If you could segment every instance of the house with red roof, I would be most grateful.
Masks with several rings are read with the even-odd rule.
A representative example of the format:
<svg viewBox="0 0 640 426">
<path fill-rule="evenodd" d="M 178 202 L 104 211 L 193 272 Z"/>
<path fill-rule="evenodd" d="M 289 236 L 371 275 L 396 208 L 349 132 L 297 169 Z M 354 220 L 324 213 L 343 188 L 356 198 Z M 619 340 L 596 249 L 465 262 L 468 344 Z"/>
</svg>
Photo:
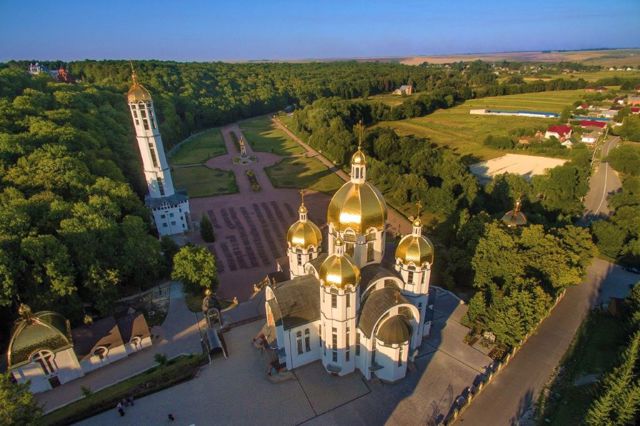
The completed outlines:
<svg viewBox="0 0 640 426">
<path fill-rule="evenodd" d="M 550 139 L 548 138 L 554 137 L 560 141 L 563 142 L 571 137 L 572 133 L 572 128 L 568 125 L 550 125 L 545 133 L 545 139 Z"/>
<path fill-rule="evenodd" d="M 579 123 L 580 127 L 585 128 L 593 128 L 604 129 L 607 125 L 607 123 L 602 121 L 590 120 L 581 120 Z"/>
<path fill-rule="evenodd" d="M 632 114 L 640 114 L 640 107 L 631 107 L 630 110 Z"/>
</svg>

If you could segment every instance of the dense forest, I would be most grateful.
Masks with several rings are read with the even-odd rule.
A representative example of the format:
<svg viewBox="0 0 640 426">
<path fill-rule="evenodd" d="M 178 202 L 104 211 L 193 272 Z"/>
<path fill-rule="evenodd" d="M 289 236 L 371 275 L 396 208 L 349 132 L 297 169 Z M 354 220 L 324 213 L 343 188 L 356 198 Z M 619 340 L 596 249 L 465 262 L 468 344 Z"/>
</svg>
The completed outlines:
<svg viewBox="0 0 640 426">
<path fill-rule="evenodd" d="M 139 167 L 126 104 L 120 91 L 102 85 L 73 85 L 53 82 L 48 76 L 31 77 L 22 70 L 6 68 L 0 71 L 0 239 L 0 306 L 10 307 L 20 302 L 30 304 L 34 310 L 54 308 L 76 321 L 81 315 L 83 302 L 92 301 L 96 310 L 104 314 L 109 313 L 112 302 L 128 289 L 137 290 L 152 282 L 164 268 L 158 240 L 149 233 L 148 214 L 138 195 L 132 189 L 131 183 L 139 181 Z"/>
</svg>

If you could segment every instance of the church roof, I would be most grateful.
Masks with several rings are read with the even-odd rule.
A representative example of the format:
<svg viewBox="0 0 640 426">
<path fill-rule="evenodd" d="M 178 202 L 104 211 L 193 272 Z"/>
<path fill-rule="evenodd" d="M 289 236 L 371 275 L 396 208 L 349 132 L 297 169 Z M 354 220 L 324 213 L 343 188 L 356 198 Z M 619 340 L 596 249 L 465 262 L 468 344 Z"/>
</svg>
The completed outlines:
<svg viewBox="0 0 640 426">
<path fill-rule="evenodd" d="M 72 330 L 74 342 L 74 350 L 79 360 L 81 360 L 93 353 L 94 349 L 100 346 L 104 346 L 108 349 L 114 348 L 124 344 L 120 330 L 114 317 L 107 317 L 94 322 L 90 325 L 79 327 Z"/>
<path fill-rule="evenodd" d="M 124 316 L 117 319 L 117 324 L 124 342 L 128 342 L 132 339 L 130 338 L 138 336 L 142 339 L 151 336 L 150 331 L 144 315 L 140 312 L 136 312 L 129 315 Z"/>
<path fill-rule="evenodd" d="M 8 348 L 7 355 L 8 366 L 11 367 L 21 364 L 29 360 L 30 356 L 35 352 L 46 349 L 54 352 L 71 346 L 72 342 L 68 321 L 61 315 L 57 313 L 49 311 L 42 311 L 25 318 L 18 320 L 14 326 Z"/>
<path fill-rule="evenodd" d="M 379 328 L 376 337 L 386 344 L 401 344 L 408 341 L 411 335 L 411 329 L 402 315 L 395 315 L 384 322 Z"/>
<path fill-rule="evenodd" d="M 378 280 L 385 277 L 394 277 L 402 279 L 401 275 L 393 269 L 392 265 L 378 264 L 373 264 L 365 266 L 361 269 L 361 279 L 360 284 L 361 294 L 363 293 L 371 282 Z"/>
<path fill-rule="evenodd" d="M 334 228 L 341 231 L 352 229 L 354 232 L 364 234 L 369 228 L 384 229 L 387 217 L 387 212 L 386 203 L 380 191 L 369 183 L 365 182 L 361 184 L 349 181 L 345 183 L 333 196 L 328 207 L 327 216 L 327 222 L 333 225 Z"/>
<path fill-rule="evenodd" d="M 380 317 L 387 311 L 393 307 L 400 304 L 409 303 L 402 295 L 399 289 L 391 287 L 386 287 L 374 291 L 364 300 L 359 319 L 358 326 L 369 339 L 372 335 L 374 326 Z"/>
<path fill-rule="evenodd" d="M 309 263 L 314 267 L 316 271 L 319 271 L 321 266 L 324 261 L 328 257 L 328 253 L 321 253 L 314 259 L 309 261 L 308 263 Z"/>
<path fill-rule="evenodd" d="M 320 284 L 317 278 L 312 275 L 305 275 L 285 282 L 279 283 L 272 287 L 275 298 L 268 301 L 276 323 L 281 321 L 284 329 L 290 329 L 305 324 L 316 321 L 320 319 L 320 295 L 319 290 Z"/>
</svg>

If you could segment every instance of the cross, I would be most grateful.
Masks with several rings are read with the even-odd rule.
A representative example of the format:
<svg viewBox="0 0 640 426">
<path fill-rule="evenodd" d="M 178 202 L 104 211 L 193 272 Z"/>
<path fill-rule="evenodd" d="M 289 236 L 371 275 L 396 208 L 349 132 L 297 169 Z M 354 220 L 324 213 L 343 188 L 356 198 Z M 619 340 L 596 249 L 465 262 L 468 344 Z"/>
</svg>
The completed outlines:
<svg viewBox="0 0 640 426">
<path fill-rule="evenodd" d="M 305 190 L 303 189 L 302 188 L 299 192 L 301 196 L 301 204 L 304 205 L 304 194 Z"/>
<path fill-rule="evenodd" d="M 364 127 L 361 119 L 356 126 L 355 126 L 358 133 L 358 139 L 359 137 L 358 146 L 358 150 L 361 150 L 362 142 L 363 139 Z"/>
<path fill-rule="evenodd" d="M 420 213 L 421 211 L 422 205 L 420 201 L 417 201 L 416 204 L 417 211 L 417 215 L 418 219 L 420 217 Z"/>
</svg>

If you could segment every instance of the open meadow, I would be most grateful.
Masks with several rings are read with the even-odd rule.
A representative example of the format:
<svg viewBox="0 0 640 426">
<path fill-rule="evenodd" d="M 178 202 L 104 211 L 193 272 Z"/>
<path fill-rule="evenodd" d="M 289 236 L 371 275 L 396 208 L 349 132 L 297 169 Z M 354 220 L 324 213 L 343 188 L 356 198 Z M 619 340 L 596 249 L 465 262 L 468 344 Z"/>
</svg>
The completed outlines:
<svg viewBox="0 0 640 426">
<path fill-rule="evenodd" d="M 266 115 L 241 121 L 238 123 L 249 144 L 254 151 L 263 152 L 271 152 L 275 154 L 285 156 L 304 153 L 304 149 L 294 141 L 289 138 L 283 131 L 277 128 L 272 124 L 270 116 Z"/>
<path fill-rule="evenodd" d="M 332 171 L 315 158 L 301 156 L 299 157 L 289 157 L 284 159 L 278 163 L 265 169 L 268 176 L 274 187 L 287 188 L 307 188 L 318 192 L 331 193 L 335 192 L 344 182 Z"/>
<path fill-rule="evenodd" d="M 397 106 L 401 104 L 412 97 L 418 96 L 420 94 L 415 93 L 412 95 L 395 95 L 388 93 L 384 94 L 374 95 L 367 97 L 367 102 L 373 103 L 376 102 L 380 102 L 391 107 Z"/>
<path fill-rule="evenodd" d="M 209 159 L 226 153 L 226 148 L 221 134 L 219 128 L 213 128 L 201 132 L 192 136 L 181 145 L 176 150 L 168 159 L 172 165 L 182 165 L 199 164 L 203 163 Z"/>
<path fill-rule="evenodd" d="M 195 198 L 198 197 L 205 197 L 239 192 L 237 186 L 233 172 L 219 169 L 211 169 L 205 166 L 190 166 L 188 167 L 176 167 L 172 170 L 174 181 L 176 188 L 187 190 L 189 197 Z"/>
<path fill-rule="evenodd" d="M 560 113 L 563 108 L 582 98 L 585 90 L 566 90 L 522 94 L 474 99 L 452 108 L 438 110 L 426 116 L 403 120 L 382 122 L 378 126 L 392 127 L 401 135 L 413 135 L 430 138 L 434 143 L 448 146 L 462 155 L 468 155 L 485 160 L 503 155 L 506 152 L 485 146 L 483 142 L 488 135 L 507 135 L 509 131 L 521 128 L 543 128 L 558 120 L 550 119 L 523 117 L 470 115 L 469 110 L 483 108 L 542 111 Z"/>
</svg>

